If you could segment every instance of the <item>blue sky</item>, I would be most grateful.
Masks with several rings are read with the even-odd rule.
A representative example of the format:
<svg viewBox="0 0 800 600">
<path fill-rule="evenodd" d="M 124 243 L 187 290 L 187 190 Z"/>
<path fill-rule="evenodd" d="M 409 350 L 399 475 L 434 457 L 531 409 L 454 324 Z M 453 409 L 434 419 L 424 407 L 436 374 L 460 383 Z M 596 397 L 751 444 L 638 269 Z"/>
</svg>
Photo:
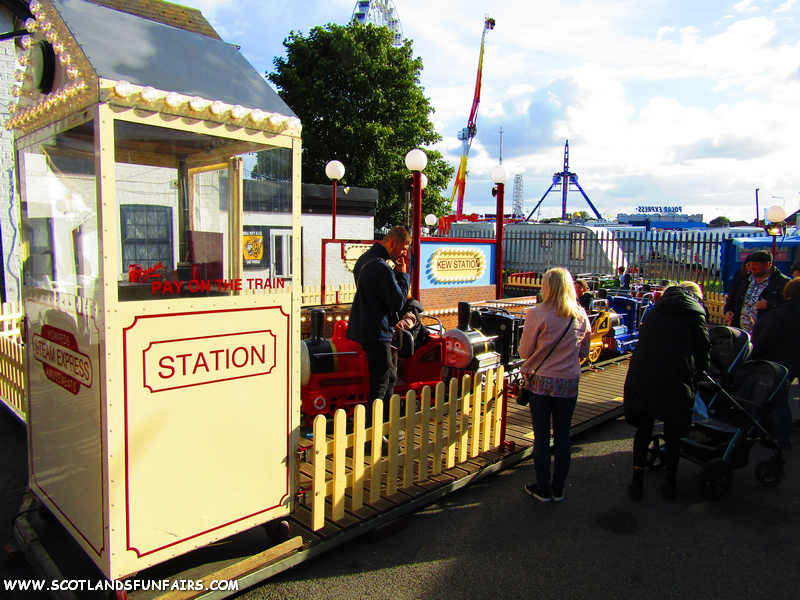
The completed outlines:
<svg viewBox="0 0 800 600">
<path fill-rule="evenodd" d="M 785 205 L 788 214 L 798 209 L 800 195 L 800 26 L 799 0 L 744 0 L 740 2 L 669 0 L 486 0 L 393 0 L 404 31 L 424 65 L 421 82 L 436 111 L 432 118 L 444 139 L 436 146 L 455 167 L 461 155 L 457 132 L 466 125 L 473 95 L 484 15 L 489 13 L 498 23 L 487 35 L 482 98 L 470 158 L 465 200 L 465 212 L 495 212 L 489 173 L 499 159 L 500 127 L 504 130 L 503 161 L 511 173 L 506 210 L 511 211 L 510 187 L 515 175 L 522 174 L 526 212 L 531 210 L 550 185 L 553 173 L 562 170 L 565 139 L 570 141 L 570 169 L 602 215 L 635 212 L 637 206 L 682 206 L 685 212 L 753 221 L 757 187 L 761 211 L 773 204 Z M 225 40 L 240 45 L 243 55 L 262 73 L 273 70 L 273 58 L 284 53 L 282 42 L 292 29 L 306 34 L 314 25 L 349 22 L 356 0 L 301 0 L 279 2 L 251 0 L 186 0 L 179 3 L 200 9 Z M 551 193 L 542 204 L 541 217 L 560 215 L 560 195 Z M 589 210 L 579 193 L 569 193 L 569 210 Z"/>
</svg>

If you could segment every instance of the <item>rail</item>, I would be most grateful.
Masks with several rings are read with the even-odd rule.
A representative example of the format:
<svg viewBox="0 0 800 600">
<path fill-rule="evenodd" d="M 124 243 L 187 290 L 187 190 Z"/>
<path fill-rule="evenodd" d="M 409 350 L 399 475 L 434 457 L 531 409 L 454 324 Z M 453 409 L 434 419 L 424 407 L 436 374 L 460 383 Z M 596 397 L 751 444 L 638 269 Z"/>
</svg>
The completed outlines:
<svg viewBox="0 0 800 600">
<path fill-rule="evenodd" d="M 346 509 L 355 513 L 367 504 L 375 504 L 383 497 L 391 497 L 442 472 L 501 445 L 502 418 L 505 398 L 503 367 L 486 373 L 485 383 L 479 380 L 473 391 L 470 376 L 462 378 L 460 397 L 457 379 L 450 381 L 448 395 L 444 383 L 437 384 L 432 400 L 430 387 L 425 386 L 420 396 L 420 410 L 416 409 L 416 395 L 412 390 L 406 395 L 405 415 L 401 417 L 401 400 L 397 394 L 391 397 L 388 423 L 384 423 L 383 402 L 377 399 L 373 404 L 371 428 L 366 427 L 366 411 L 363 405 L 357 406 L 353 415 L 352 430 L 348 433 L 347 415 L 343 409 L 338 409 L 333 418 L 333 435 L 327 435 L 327 418 L 321 414 L 314 419 L 312 444 L 305 452 L 311 456 L 301 466 L 302 480 L 312 482 L 303 497 L 310 506 L 312 530 L 317 531 L 325 527 L 326 517 L 335 523 L 345 519 Z M 383 436 L 388 439 L 388 450 L 384 457 Z"/>
<path fill-rule="evenodd" d="M 21 323 L 23 316 L 23 308 L 21 303 L 3 303 L 0 309 L 0 399 L 22 421 L 26 421 L 27 408 L 24 391 L 25 352 L 21 332 Z"/>
</svg>

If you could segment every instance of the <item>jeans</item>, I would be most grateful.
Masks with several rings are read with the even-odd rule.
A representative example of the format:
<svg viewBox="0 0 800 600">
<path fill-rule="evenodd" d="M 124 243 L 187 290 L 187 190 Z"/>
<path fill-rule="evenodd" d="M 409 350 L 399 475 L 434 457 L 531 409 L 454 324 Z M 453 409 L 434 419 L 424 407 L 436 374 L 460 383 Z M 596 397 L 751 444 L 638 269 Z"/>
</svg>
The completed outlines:
<svg viewBox="0 0 800 600">
<path fill-rule="evenodd" d="M 390 413 L 390 400 L 394 392 L 394 386 L 397 380 L 397 375 L 392 358 L 391 342 L 376 341 L 372 342 L 361 343 L 362 348 L 365 352 L 369 374 L 369 380 L 370 386 L 367 401 L 367 409 L 368 423 L 371 424 L 372 406 L 374 400 L 379 399 L 384 400 L 384 420 L 388 420 Z"/>
<path fill-rule="evenodd" d="M 551 486 L 550 465 L 551 461 L 550 444 L 550 427 L 552 415 L 553 440 L 555 450 L 552 483 L 552 488 L 563 491 L 571 460 L 571 445 L 570 438 L 571 422 L 577 401 L 577 397 L 561 398 L 538 394 L 528 393 L 529 402 L 535 439 L 533 456 L 538 488 L 540 492 L 546 494 L 550 493 Z"/>
</svg>

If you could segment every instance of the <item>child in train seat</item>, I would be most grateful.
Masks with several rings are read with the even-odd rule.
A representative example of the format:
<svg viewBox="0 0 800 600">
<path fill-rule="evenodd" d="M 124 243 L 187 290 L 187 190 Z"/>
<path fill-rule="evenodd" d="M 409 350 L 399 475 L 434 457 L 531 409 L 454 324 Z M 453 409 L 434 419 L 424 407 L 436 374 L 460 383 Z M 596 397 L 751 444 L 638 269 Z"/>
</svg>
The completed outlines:
<svg viewBox="0 0 800 600">
<path fill-rule="evenodd" d="M 401 310 L 398 314 L 399 319 L 394 328 L 409 330 L 414 338 L 414 348 L 417 349 L 426 344 L 430 338 L 430 333 L 422 323 L 419 315 L 424 312 L 424 308 L 421 303 L 413 298 L 411 291 L 409 291 L 406 302 Z"/>
</svg>

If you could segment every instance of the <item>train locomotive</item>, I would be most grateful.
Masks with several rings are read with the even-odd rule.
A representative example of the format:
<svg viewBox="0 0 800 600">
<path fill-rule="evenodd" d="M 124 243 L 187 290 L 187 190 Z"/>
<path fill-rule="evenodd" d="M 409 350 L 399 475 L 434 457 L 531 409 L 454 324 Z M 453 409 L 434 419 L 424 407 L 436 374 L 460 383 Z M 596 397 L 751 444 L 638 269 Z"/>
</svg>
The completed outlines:
<svg viewBox="0 0 800 600">
<path fill-rule="evenodd" d="M 419 395 L 424 386 L 434 387 L 441 381 L 460 380 L 466 373 L 475 377 L 504 365 L 509 394 L 514 396 L 524 381 L 520 369 L 524 361 L 517 353 L 524 326 L 524 307 L 518 313 L 499 305 L 483 306 L 459 302 L 457 326 L 442 333 L 442 327 L 430 328 L 429 340 L 417 349 L 409 332 L 398 330 L 394 345 L 398 380 L 393 391 L 403 397 L 412 389 Z M 332 337 L 326 340 L 322 335 L 326 311 L 322 309 L 311 309 L 311 336 L 301 343 L 301 411 L 308 426 L 318 414 L 331 415 L 341 407 L 350 415 L 357 405 L 368 403 L 369 377 L 366 356 L 360 345 L 346 338 L 347 320 L 336 321 Z M 609 296 L 594 301 L 591 313 L 592 335 L 589 363 L 597 362 L 602 352 L 623 353 L 634 350 L 638 337 L 638 330 L 644 314 L 652 302 L 652 297 Z"/>
<path fill-rule="evenodd" d="M 398 380 L 393 390 L 402 397 L 412 389 L 419 395 L 424 386 L 434 387 L 439 383 L 467 373 L 476 375 L 498 367 L 502 360 L 498 347 L 510 348 L 511 341 L 498 341 L 501 336 L 487 335 L 476 326 L 480 318 L 478 311 L 472 312 L 469 303 L 459 303 L 459 320 L 456 328 L 441 333 L 431 332 L 428 342 L 418 348 L 414 347 L 413 340 L 407 331 L 398 331 L 394 345 Z M 311 309 L 311 336 L 301 343 L 301 411 L 309 425 L 317 414 L 331 415 L 341 407 L 350 415 L 357 404 L 367 404 L 369 389 L 369 377 L 366 356 L 359 344 L 346 338 L 348 324 L 346 320 L 337 321 L 331 339 L 325 339 L 322 334 L 325 316 L 323 309 Z"/>
</svg>

